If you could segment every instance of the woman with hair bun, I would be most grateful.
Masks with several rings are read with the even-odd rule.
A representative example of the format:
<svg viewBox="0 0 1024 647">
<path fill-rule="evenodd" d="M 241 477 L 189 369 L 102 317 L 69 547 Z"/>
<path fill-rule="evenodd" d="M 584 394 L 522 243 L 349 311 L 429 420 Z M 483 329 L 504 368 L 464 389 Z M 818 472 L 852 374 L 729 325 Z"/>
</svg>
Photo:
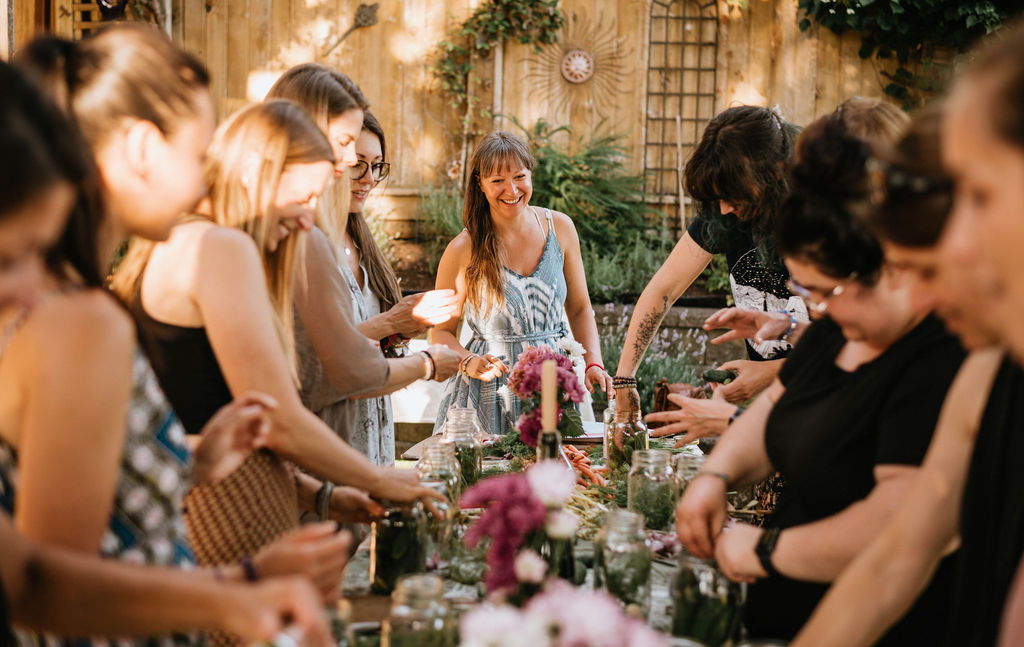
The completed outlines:
<svg viewBox="0 0 1024 647">
<path fill-rule="evenodd" d="M 776 241 L 791 276 L 792 291 L 804 294 L 809 308 L 821 316 L 805 333 L 773 383 L 719 441 L 677 507 L 676 526 L 685 547 L 697 557 L 714 557 L 729 578 L 750 583 L 744 622 L 752 637 L 790 640 L 802 626 L 832 581 L 877 534 L 912 483 L 929 443 L 947 390 L 964 357 L 963 349 L 930 312 L 931 303 L 916 299 L 898 274 L 884 265 L 881 244 L 853 210 L 869 196 L 866 164 L 871 153 L 868 144 L 847 131 L 837 113 L 818 120 L 800 135 L 791 193 L 779 211 Z M 953 566 L 947 561 L 912 611 L 877 644 L 886 645 L 930 644 L 941 641 L 942 629 L 933 619 L 943 616 Z M 763 529 L 741 523 L 724 530 L 726 491 L 733 485 L 756 482 L 777 470 L 787 483 Z"/>
</svg>

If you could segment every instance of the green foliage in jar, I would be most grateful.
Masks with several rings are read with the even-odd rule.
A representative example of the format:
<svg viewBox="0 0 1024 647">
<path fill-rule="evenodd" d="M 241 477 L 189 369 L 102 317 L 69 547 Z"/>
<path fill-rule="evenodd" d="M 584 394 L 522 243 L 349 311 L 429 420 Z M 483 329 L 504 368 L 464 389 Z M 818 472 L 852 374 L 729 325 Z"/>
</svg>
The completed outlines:
<svg viewBox="0 0 1024 647">
<path fill-rule="evenodd" d="M 374 593 L 391 594 L 400 576 L 424 572 L 426 564 L 426 552 L 425 529 L 422 525 L 422 514 L 415 508 L 391 508 L 384 519 L 374 522 L 372 532 L 370 563 L 371 581 L 371 589 Z"/>
<path fill-rule="evenodd" d="M 643 425 L 631 420 L 621 422 L 617 421 L 607 426 L 605 432 L 606 464 L 609 469 L 613 471 L 623 466 L 627 468 L 631 465 L 633 453 L 638 450 L 644 450 L 648 449 L 649 440 L 648 431 Z"/>
<path fill-rule="evenodd" d="M 646 527 L 653 530 L 670 530 L 672 526 L 676 500 L 675 494 L 676 486 L 672 479 L 662 482 L 648 482 L 639 487 L 631 488 L 628 494 L 628 508 L 644 515 Z"/>
<path fill-rule="evenodd" d="M 465 492 L 467 488 L 479 481 L 482 471 L 482 449 L 480 445 L 472 446 L 466 446 L 455 443 L 455 453 L 456 459 L 460 467 L 460 491 Z"/>
<path fill-rule="evenodd" d="M 649 602 L 650 580 L 653 560 L 649 549 L 625 552 L 611 551 L 606 547 L 602 550 L 601 567 L 602 573 L 601 578 L 603 588 L 626 605 L 636 605 L 645 609 Z M 595 566 L 595 582 L 598 570 Z"/>
<path fill-rule="evenodd" d="M 690 638 L 711 647 L 720 647 L 736 637 L 742 614 L 742 594 L 739 585 L 727 582 L 726 578 L 711 567 L 705 569 L 688 567 L 685 558 L 676 573 L 671 588 L 671 595 L 673 603 L 672 620 L 672 635 Z"/>
</svg>

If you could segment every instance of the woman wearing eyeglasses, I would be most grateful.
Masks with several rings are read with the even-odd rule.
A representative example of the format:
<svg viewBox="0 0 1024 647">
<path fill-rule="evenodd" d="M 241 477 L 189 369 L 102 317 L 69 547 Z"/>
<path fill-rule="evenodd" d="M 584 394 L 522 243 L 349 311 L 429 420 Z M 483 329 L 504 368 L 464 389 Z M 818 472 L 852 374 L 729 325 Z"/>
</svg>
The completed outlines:
<svg viewBox="0 0 1024 647">
<path fill-rule="evenodd" d="M 867 197 L 867 145 L 847 131 L 835 114 L 811 124 L 798 142 L 798 162 L 792 173 L 793 191 L 780 210 L 775 239 L 791 276 L 793 292 L 804 295 L 809 308 L 821 316 L 804 334 L 773 383 L 725 433 L 677 507 L 677 530 L 686 548 L 697 557 L 714 557 L 729 578 L 750 583 L 744 622 L 752 637 L 790 640 L 808 618 L 834 578 L 878 534 L 910 488 L 931 439 L 944 397 L 964 357 L 963 349 L 931 313 L 933 302 L 920 297 L 895 269 L 885 267 L 880 243 L 851 211 Z M 935 618 L 942 617 L 953 565 L 946 563 L 913 608 L 878 644 L 885 645 L 940 644 L 944 627 Z M 726 491 L 734 485 L 756 482 L 777 470 L 787 483 L 763 529 L 739 523 L 723 531 Z"/>
<path fill-rule="evenodd" d="M 296 276 L 297 349 L 299 355 L 303 402 L 350 444 L 379 465 L 390 465 L 395 459 L 394 431 L 388 394 L 418 379 L 444 380 L 458 369 L 458 355 L 440 344 L 414 356 L 404 356 L 404 341 L 451 317 L 455 307 L 454 290 L 432 291 L 403 298 L 393 271 L 378 248 L 361 213 L 369 190 L 388 174 L 383 133 L 377 120 L 367 112 L 368 102 L 356 84 L 345 75 L 319 64 L 311 63 L 295 66 L 282 74 L 266 97 L 292 100 L 313 116 L 331 143 L 337 161 L 334 185 L 317 204 L 315 227 L 311 231 Z M 376 342 L 387 357 L 388 373 L 384 386 L 371 384 L 366 362 L 356 362 L 351 351 Z M 351 333 L 353 323 L 361 338 Z"/>
</svg>

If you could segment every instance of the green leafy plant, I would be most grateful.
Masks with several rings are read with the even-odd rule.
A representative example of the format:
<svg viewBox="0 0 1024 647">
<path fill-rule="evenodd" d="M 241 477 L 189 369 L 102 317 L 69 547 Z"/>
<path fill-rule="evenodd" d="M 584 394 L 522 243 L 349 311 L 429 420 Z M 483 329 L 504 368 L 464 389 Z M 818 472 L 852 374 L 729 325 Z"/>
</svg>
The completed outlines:
<svg viewBox="0 0 1024 647">
<path fill-rule="evenodd" d="M 436 275 L 437 266 L 447 244 L 462 231 L 463 195 L 455 184 L 446 184 L 439 187 L 427 187 L 421 195 L 421 211 L 422 219 L 419 229 L 419 238 L 425 246 L 425 254 L 431 275 Z"/>
<path fill-rule="evenodd" d="M 366 205 L 363 214 L 375 242 L 381 250 L 386 260 L 393 265 L 396 260 L 394 250 L 394 239 L 386 230 L 385 224 L 386 220 L 386 214 L 378 207 L 371 205 Z"/>
<path fill-rule="evenodd" d="M 387 594 L 393 590 L 399 578 L 404 575 L 424 572 L 426 564 L 426 554 L 427 544 L 424 527 L 422 527 L 422 513 L 397 507 L 389 510 L 387 517 L 374 522 L 372 531 L 371 548 L 371 590 L 376 593 Z"/>
<path fill-rule="evenodd" d="M 469 87 L 474 78 L 475 61 L 489 56 L 494 47 L 512 38 L 523 44 L 534 44 L 539 51 L 539 45 L 554 43 L 559 29 L 564 25 L 564 18 L 558 8 L 558 0 L 486 0 L 463 22 L 453 27 L 449 32 L 446 39 L 437 43 L 435 60 L 430 64 L 430 71 L 440 82 L 442 91 L 450 97 L 451 106 L 458 108 L 470 102 Z M 492 116 L 485 111 L 481 111 L 481 116 L 487 117 Z"/>
<path fill-rule="evenodd" d="M 600 128 L 588 138 L 575 138 L 569 126 L 554 127 L 541 118 L 532 128 L 526 128 L 513 118 L 513 122 L 523 131 L 537 162 L 532 174 L 533 192 L 531 203 L 563 212 L 573 219 L 581 239 L 589 242 L 594 250 L 602 254 L 612 254 L 634 242 L 636 234 L 646 232 L 651 226 L 650 219 L 656 212 L 643 202 L 643 176 L 630 174 L 622 168 L 626 152 L 619 136 L 599 134 Z"/>
<path fill-rule="evenodd" d="M 728 300 L 730 305 L 732 304 L 731 285 L 728 262 L 725 255 L 719 254 L 714 256 L 708 266 L 702 273 L 700 277 L 702 284 L 706 291 L 712 294 L 721 294 L 728 295 Z"/>
<path fill-rule="evenodd" d="M 799 0 L 798 6 L 804 15 L 799 25 L 802 30 L 808 29 L 813 20 L 840 35 L 850 30 L 861 35 L 860 57 L 867 58 L 874 56 L 884 59 L 895 56 L 902 67 L 887 75 L 891 82 L 885 88 L 885 93 L 903 101 L 906 108 L 920 104 L 919 91 L 931 91 L 933 83 L 914 74 L 907 66 L 910 61 L 930 65 L 936 48 L 946 48 L 962 52 L 982 35 L 992 32 L 1020 6 L 1017 0 L 968 0 L 956 2 L 944 2 L 933 0 Z"/>
</svg>

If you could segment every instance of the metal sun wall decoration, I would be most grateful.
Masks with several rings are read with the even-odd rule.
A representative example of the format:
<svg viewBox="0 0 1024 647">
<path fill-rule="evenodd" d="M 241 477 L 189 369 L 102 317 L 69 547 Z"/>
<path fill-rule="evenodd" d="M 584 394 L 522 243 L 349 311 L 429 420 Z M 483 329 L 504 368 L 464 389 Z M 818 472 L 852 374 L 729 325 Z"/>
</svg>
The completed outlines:
<svg viewBox="0 0 1024 647">
<path fill-rule="evenodd" d="M 591 107 L 602 117 L 609 116 L 625 77 L 622 61 L 629 58 L 631 52 L 624 48 L 624 39 L 617 37 L 614 23 L 606 28 L 601 19 L 596 22 L 574 14 L 566 23 L 557 42 L 544 47 L 528 59 L 529 65 L 522 81 L 532 88 L 530 101 L 542 101 L 552 106 L 557 113 L 568 107 L 584 106 Z"/>
</svg>

